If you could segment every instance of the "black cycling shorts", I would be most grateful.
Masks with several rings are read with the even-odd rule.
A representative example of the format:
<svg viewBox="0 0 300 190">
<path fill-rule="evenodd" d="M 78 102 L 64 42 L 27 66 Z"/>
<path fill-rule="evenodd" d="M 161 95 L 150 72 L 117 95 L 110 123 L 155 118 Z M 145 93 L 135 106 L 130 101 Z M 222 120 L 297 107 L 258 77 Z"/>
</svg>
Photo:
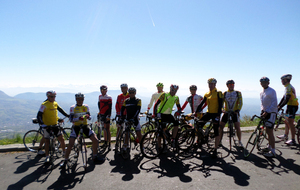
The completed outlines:
<svg viewBox="0 0 300 190">
<path fill-rule="evenodd" d="M 298 111 L 298 106 L 295 106 L 287 105 L 286 114 L 290 115 L 288 117 L 288 118 L 295 119 L 296 112 Z"/>
</svg>

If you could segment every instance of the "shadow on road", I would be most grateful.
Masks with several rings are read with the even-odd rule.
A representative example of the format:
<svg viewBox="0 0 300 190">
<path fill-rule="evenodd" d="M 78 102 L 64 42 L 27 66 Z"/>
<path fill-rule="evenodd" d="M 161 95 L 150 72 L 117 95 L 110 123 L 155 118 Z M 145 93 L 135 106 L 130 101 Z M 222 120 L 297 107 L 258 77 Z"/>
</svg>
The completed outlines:
<svg viewBox="0 0 300 190">
<path fill-rule="evenodd" d="M 116 173 L 124 174 L 122 178 L 123 181 L 129 181 L 133 179 L 134 177 L 133 173 L 134 174 L 139 174 L 140 172 L 139 166 L 143 158 L 141 154 L 139 154 L 131 155 L 132 159 L 129 159 L 125 160 L 120 156 L 122 155 L 115 154 L 114 156 L 114 160 L 110 160 L 110 165 L 115 167 L 111 170 L 112 173 Z"/>
</svg>

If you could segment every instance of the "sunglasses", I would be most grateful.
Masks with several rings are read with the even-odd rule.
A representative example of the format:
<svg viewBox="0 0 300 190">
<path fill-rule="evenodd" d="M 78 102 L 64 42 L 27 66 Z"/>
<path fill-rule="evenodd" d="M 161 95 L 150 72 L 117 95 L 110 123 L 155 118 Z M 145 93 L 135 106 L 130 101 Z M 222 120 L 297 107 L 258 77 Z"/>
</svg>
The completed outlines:
<svg viewBox="0 0 300 190">
<path fill-rule="evenodd" d="M 129 92 L 129 94 L 134 94 L 136 92 Z"/>
<path fill-rule="evenodd" d="M 55 96 L 49 96 L 47 97 L 53 98 L 57 97 Z"/>
</svg>

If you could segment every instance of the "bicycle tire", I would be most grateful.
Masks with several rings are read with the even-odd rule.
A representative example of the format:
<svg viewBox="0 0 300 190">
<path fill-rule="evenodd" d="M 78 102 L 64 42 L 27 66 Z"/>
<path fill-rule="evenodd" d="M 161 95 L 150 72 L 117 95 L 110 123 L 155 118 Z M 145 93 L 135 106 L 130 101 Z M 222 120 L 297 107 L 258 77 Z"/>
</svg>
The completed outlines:
<svg viewBox="0 0 300 190">
<path fill-rule="evenodd" d="M 260 129 L 259 132 L 258 140 L 257 147 L 257 148 L 260 152 L 262 144 L 264 141 L 264 139 L 267 139 L 266 132 L 266 130 L 264 129 Z"/>
<path fill-rule="evenodd" d="M 143 136 L 146 132 L 156 129 L 155 128 L 154 124 L 153 124 L 149 122 L 145 123 L 141 126 L 141 132 Z"/>
<path fill-rule="evenodd" d="M 82 157 L 83 166 L 86 171 L 87 167 L 87 150 L 84 138 L 80 138 L 81 147 L 80 145 Z"/>
<path fill-rule="evenodd" d="M 298 124 L 295 126 L 295 130 L 296 130 L 296 136 L 297 136 L 297 140 L 299 145 L 300 144 L 300 125 Z M 299 122 L 298 122 L 299 123 Z"/>
<path fill-rule="evenodd" d="M 233 126 L 233 122 L 231 121 L 228 122 L 229 137 L 229 149 L 231 153 L 232 149 L 232 145 L 234 132 L 233 129 L 234 131 Z"/>
<path fill-rule="evenodd" d="M 166 146 L 164 137 L 163 136 L 162 134 L 161 139 L 162 137 L 161 141 L 163 146 L 160 148 L 158 148 L 158 137 L 160 136 L 158 131 L 154 130 L 148 132 L 142 137 L 141 144 L 141 151 L 143 156 L 150 159 L 153 159 L 160 155 L 165 147 Z"/>
<path fill-rule="evenodd" d="M 55 137 L 51 138 L 50 136 L 49 151 L 50 162 L 53 163 L 55 150 L 56 145 L 55 144 L 56 138 Z"/>
<path fill-rule="evenodd" d="M 43 137 L 43 135 L 38 131 L 40 130 L 29 130 L 31 131 L 26 132 L 24 136 L 23 137 L 23 143 L 25 147 L 26 148 L 30 151 L 36 153 L 37 153 L 37 149 L 36 146 L 38 147 Z"/>
<path fill-rule="evenodd" d="M 123 131 L 120 137 L 119 142 L 120 142 L 119 146 L 121 155 L 125 160 L 129 158 L 130 156 L 131 142 L 130 138 L 131 140 L 130 135 L 130 131 Z M 127 147 L 124 151 L 123 147 L 125 143 L 126 139 L 126 134 L 129 136 L 127 136 L 128 138 Z"/>
<path fill-rule="evenodd" d="M 245 147 L 244 148 L 244 156 L 245 158 L 249 157 L 249 156 L 252 152 L 258 141 L 257 141 L 259 136 L 259 132 L 258 127 L 251 135 L 249 138 L 249 139 Z"/>
<path fill-rule="evenodd" d="M 275 127 L 274 128 L 274 129 L 276 132 L 279 126 L 282 122 L 283 117 L 280 116 L 277 120 L 277 123 Z"/>
<path fill-rule="evenodd" d="M 178 142 L 179 155 L 185 157 L 189 157 L 193 155 L 193 147 L 195 139 L 195 129 L 186 129 L 179 134 L 177 142 Z"/>
<path fill-rule="evenodd" d="M 97 126 L 97 124 L 95 128 L 96 130 L 95 132 L 98 139 L 98 150 L 100 154 L 101 154 L 105 153 L 107 148 L 107 144 L 105 144 L 105 139 L 104 141 L 105 137 L 104 139 L 105 132 L 107 134 L 106 128 L 105 128 L 101 126 Z M 108 139 L 107 137 L 106 139 Z M 108 143 L 107 141 L 106 143 Z"/>
</svg>

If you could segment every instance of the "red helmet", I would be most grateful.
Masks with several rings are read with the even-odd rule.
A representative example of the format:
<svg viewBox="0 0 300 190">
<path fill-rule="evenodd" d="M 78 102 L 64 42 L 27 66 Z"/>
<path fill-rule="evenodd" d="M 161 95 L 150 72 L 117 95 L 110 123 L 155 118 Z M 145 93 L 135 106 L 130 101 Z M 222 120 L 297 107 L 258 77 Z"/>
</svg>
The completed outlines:
<svg viewBox="0 0 300 190">
<path fill-rule="evenodd" d="M 171 84 L 170 89 L 170 90 L 175 91 L 177 91 L 179 88 L 179 86 L 175 84 Z"/>
</svg>

